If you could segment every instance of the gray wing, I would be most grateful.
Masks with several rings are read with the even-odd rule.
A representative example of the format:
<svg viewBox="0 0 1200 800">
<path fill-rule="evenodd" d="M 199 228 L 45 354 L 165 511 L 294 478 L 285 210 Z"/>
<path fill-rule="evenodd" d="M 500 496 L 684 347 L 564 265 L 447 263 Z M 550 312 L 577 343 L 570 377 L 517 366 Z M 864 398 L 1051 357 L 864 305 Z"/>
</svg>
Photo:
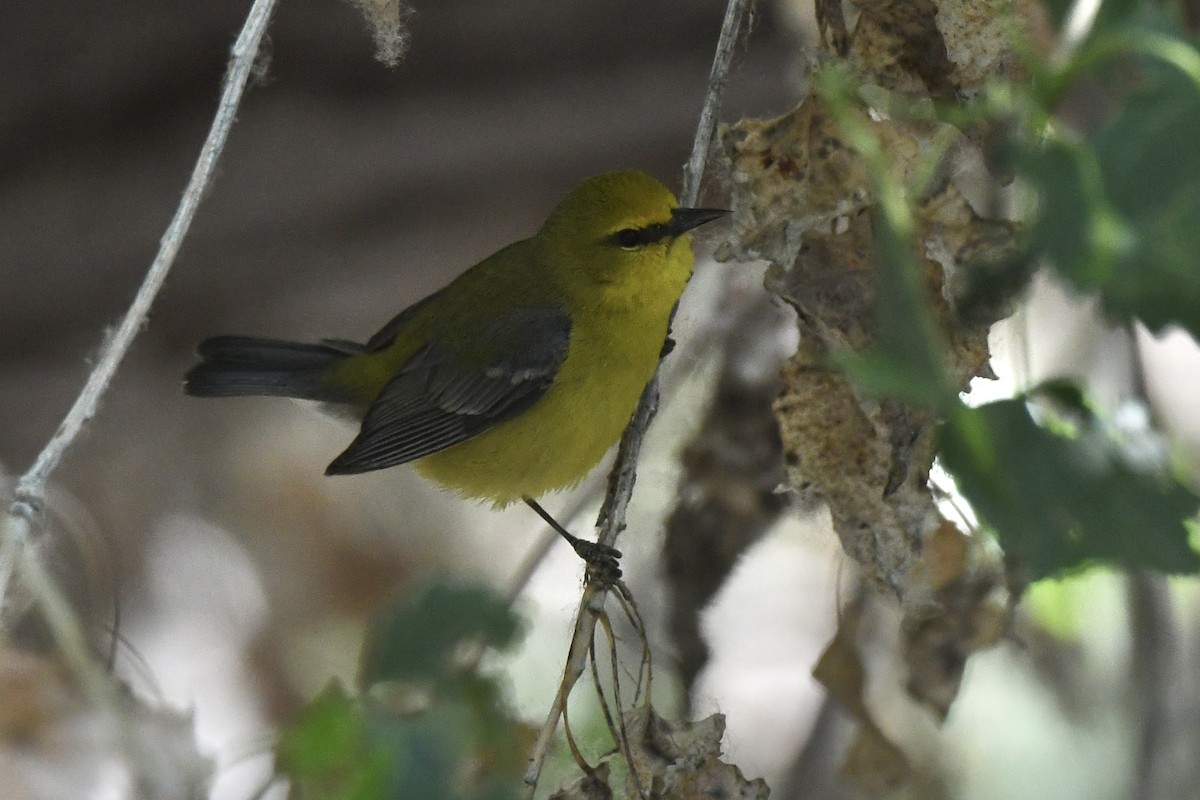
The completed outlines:
<svg viewBox="0 0 1200 800">
<path fill-rule="evenodd" d="M 386 348 L 391 345 L 398 333 L 404 329 L 419 312 L 443 293 L 445 289 L 441 289 L 415 303 L 399 313 L 374 334 L 363 347 L 366 351 L 375 352 Z"/>
<path fill-rule="evenodd" d="M 370 406 L 357 437 L 328 467 L 325 474 L 351 474 L 381 469 L 419 459 L 465 441 L 526 410 L 549 389 L 566 355 L 571 326 L 570 318 L 559 309 L 527 308 L 511 312 L 484 329 L 482 341 L 499 354 L 484 366 L 468 366 L 436 342 L 418 351 L 401 369 Z"/>
</svg>

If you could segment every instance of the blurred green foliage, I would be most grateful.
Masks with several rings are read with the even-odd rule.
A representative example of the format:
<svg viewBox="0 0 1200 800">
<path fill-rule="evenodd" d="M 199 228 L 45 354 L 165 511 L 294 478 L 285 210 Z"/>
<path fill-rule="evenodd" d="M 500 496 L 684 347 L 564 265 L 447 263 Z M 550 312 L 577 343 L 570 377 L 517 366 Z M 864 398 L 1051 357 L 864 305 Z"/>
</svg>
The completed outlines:
<svg viewBox="0 0 1200 800">
<path fill-rule="evenodd" d="M 1097 14 L 1093 29 L 1093 33 L 1103 31 L 1114 25 L 1119 25 L 1130 16 L 1138 12 L 1143 4 L 1141 0 L 1104 0 Z M 1074 0 L 1043 0 L 1043 4 L 1050 15 L 1052 21 L 1058 29 L 1063 26 L 1071 10 L 1079 4 Z"/>
<path fill-rule="evenodd" d="M 426 681 L 440 683 L 454 678 L 455 673 L 448 667 L 464 646 L 481 646 L 503 649 L 512 643 L 518 631 L 518 621 L 509 608 L 485 589 L 478 587 L 456 587 L 434 584 L 412 602 L 394 604 L 377 615 L 363 653 L 361 681 L 366 687 L 382 681 Z"/>
<path fill-rule="evenodd" d="M 1169 573 L 1194 572 L 1200 569 L 1200 555 L 1191 549 L 1184 520 L 1196 512 L 1200 497 L 1162 470 L 1162 464 L 1148 464 L 1132 456 L 1097 417 L 1084 416 L 1075 435 L 1068 437 L 1036 424 L 1025 397 L 970 408 L 959 407 L 943 429 L 941 459 L 977 512 L 996 529 L 1003 547 L 1035 581 L 1096 560 Z"/>
<path fill-rule="evenodd" d="M 1059 274 L 1083 292 L 1095 292 L 1108 312 L 1119 319 L 1137 319 L 1155 332 L 1176 324 L 1200 337 L 1200 170 L 1200 77 L 1154 58 L 1129 58 L 1138 76 L 1136 87 L 1120 102 L 1111 121 L 1085 138 L 1075 139 L 1063 134 L 1036 146 L 1024 144 L 1017 148 L 1016 167 L 1036 191 L 1040 205 L 1031 225 L 1027 257 L 1045 259 Z M 1189 48 L 1200 68 L 1200 55 L 1181 39 L 1171 39 L 1176 46 Z M 1156 33 L 1150 44 L 1166 44 Z"/>
<path fill-rule="evenodd" d="M 300 797 L 323 798 L 330 800 L 368 800 L 383 797 L 390 767 L 386 749 L 372 745 L 369 739 L 366 720 L 356 700 L 347 694 L 343 687 L 336 682 L 329 685 L 307 708 L 299 721 L 284 733 L 277 751 L 279 766 L 293 780 L 293 793 Z"/>
<path fill-rule="evenodd" d="M 922 290 L 918 280 L 919 268 L 913 256 L 911 226 L 903 213 L 893 209 L 893 213 L 880 213 L 875 227 L 874 248 L 879 264 L 879 285 L 875 302 L 876 344 L 869 352 L 839 354 L 836 360 L 859 386 L 877 395 L 892 395 L 924 406 L 943 408 L 953 402 L 953 393 L 941 365 L 939 353 L 940 339 L 929 314 L 925 311 Z"/>
<path fill-rule="evenodd" d="M 836 118 L 842 132 L 867 163 L 876 200 L 873 250 L 877 259 L 877 287 L 874 300 L 875 340 L 873 347 L 863 352 L 847 351 L 833 354 L 836 362 L 861 387 L 874 394 L 896 396 L 921 405 L 942 407 L 954 397 L 941 365 L 939 333 L 925 308 L 923 282 L 913 249 L 914 223 L 902 188 L 889 175 L 887 154 L 853 109 L 858 90 L 851 74 L 835 66 L 818 72 L 814 84 Z"/>
<path fill-rule="evenodd" d="M 1117 324 L 1138 321 L 1156 332 L 1174 324 L 1200 336 L 1200 66 L 1200 52 L 1156 9 L 1134 2 L 1106 2 L 1091 33 L 1067 63 L 1035 68 L 1057 73 L 1035 85 L 1059 87 L 1053 95 L 1030 90 L 1020 103 L 1055 102 L 1077 81 L 1102 79 L 1111 100 L 1108 117 L 1096 130 L 1078 137 L 1051 123 L 1043 130 L 1018 131 L 1011 139 L 1014 169 L 1038 196 L 1021 261 L 1044 263 L 1081 291 L 1095 294 Z M 1200 498 L 1173 474 L 1165 448 L 1155 460 L 1131 452 L 1116 430 L 1077 400 L 1075 436 L 1065 436 L 1034 419 L 1025 396 L 972 409 L 959 406 L 948 416 L 943 435 L 942 459 L 977 512 L 996 531 L 1006 552 L 1035 578 L 1057 575 L 1093 561 L 1176 573 L 1200 571 L 1200 557 L 1189 543 L 1189 520 L 1195 516 Z M 1025 119 L 1048 119 L 1055 109 L 1044 105 Z"/>
<path fill-rule="evenodd" d="M 391 800 L 396 797 L 427 800 L 505 800 L 518 797 L 530 737 L 508 712 L 499 684 L 475 670 L 480 647 L 502 648 L 512 644 L 519 629 L 518 621 L 503 601 L 479 588 L 434 584 L 413 599 L 395 603 L 377 616 L 364 647 L 359 693 L 355 696 L 334 682 L 308 706 L 298 720 L 284 732 L 277 750 L 278 767 L 292 781 L 292 796 L 304 800 Z"/>
</svg>

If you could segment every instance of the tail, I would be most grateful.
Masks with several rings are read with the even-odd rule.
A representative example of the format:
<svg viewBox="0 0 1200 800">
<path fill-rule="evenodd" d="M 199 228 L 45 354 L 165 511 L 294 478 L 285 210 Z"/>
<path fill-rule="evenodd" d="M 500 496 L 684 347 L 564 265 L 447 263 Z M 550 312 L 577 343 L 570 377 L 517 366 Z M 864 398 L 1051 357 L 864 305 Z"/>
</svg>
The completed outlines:
<svg viewBox="0 0 1200 800">
<path fill-rule="evenodd" d="M 332 368 L 347 358 L 361 352 L 361 346 L 342 341 L 313 344 L 239 336 L 218 336 L 201 342 L 197 351 L 202 360 L 186 374 L 184 388 L 187 394 L 204 397 L 259 396 L 277 396 L 331 402 L 353 402 L 353 397 L 346 396 L 324 379 Z"/>
</svg>

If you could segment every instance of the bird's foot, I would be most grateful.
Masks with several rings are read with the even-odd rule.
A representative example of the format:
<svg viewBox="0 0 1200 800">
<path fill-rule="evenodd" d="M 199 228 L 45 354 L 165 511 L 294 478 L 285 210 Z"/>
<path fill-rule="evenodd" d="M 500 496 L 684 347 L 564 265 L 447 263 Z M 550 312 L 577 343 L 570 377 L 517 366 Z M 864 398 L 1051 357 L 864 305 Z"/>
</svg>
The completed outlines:
<svg viewBox="0 0 1200 800">
<path fill-rule="evenodd" d="M 575 551 L 586 563 L 586 573 L 589 581 L 597 582 L 606 587 L 610 587 L 620 579 L 622 574 L 619 563 L 622 553 L 618 550 L 609 546 L 573 537 L 570 543 Z"/>
</svg>

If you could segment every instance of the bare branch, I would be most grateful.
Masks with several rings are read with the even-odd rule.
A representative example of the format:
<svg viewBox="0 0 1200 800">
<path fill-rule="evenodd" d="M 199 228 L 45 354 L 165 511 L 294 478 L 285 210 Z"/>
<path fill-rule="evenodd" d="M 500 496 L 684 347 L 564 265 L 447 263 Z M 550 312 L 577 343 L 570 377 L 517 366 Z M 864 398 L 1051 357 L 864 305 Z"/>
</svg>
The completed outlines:
<svg viewBox="0 0 1200 800">
<path fill-rule="evenodd" d="M 715 129 L 724 90 L 731 67 L 742 24 L 749 12 L 753 0 L 729 0 L 717 45 L 704 103 L 694 139 L 692 151 L 685 169 L 680 201 L 683 206 L 694 206 L 698 198 L 700 185 Z"/>
<path fill-rule="evenodd" d="M 692 153 L 685 170 L 680 200 L 684 207 L 696 203 L 708 153 L 713 139 L 723 91 L 730 69 L 739 31 L 751 4 L 750 0 L 729 0 L 711 69 L 708 89 L 694 140 Z M 621 440 L 598 521 L 597 542 L 612 547 L 625 524 L 626 512 L 636 478 L 636 464 L 648 426 L 657 412 L 660 394 L 658 370 L 644 390 L 632 419 Z M 589 584 L 585 588 L 576 616 L 575 630 L 564 670 L 564 678 L 531 754 L 525 781 L 531 788 L 536 785 L 552 738 L 566 704 L 567 697 L 585 668 L 598 617 L 602 613 L 608 590 Z"/>
<path fill-rule="evenodd" d="M 134 338 L 145 325 L 149 310 L 171 267 L 207 189 L 233 123 L 261 41 L 276 0 L 256 0 L 233 47 L 218 108 L 192 174 L 176 212 L 160 242 L 160 248 L 124 318 L 103 345 L 101 355 L 71 409 L 30 468 L 17 482 L 13 501 L 4 520 L 0 548 L 0 606 L 6 600 L 13 571 L 33 595 L 66 658 L 95 695 L 106 695 L 105 682 L 88 656 L 83 632 L 60 589 L 55 585 L 26 544 L 44 509 L 48 480 L 86 423 L 95 416 L 98 405 Z"/>
</svg>

